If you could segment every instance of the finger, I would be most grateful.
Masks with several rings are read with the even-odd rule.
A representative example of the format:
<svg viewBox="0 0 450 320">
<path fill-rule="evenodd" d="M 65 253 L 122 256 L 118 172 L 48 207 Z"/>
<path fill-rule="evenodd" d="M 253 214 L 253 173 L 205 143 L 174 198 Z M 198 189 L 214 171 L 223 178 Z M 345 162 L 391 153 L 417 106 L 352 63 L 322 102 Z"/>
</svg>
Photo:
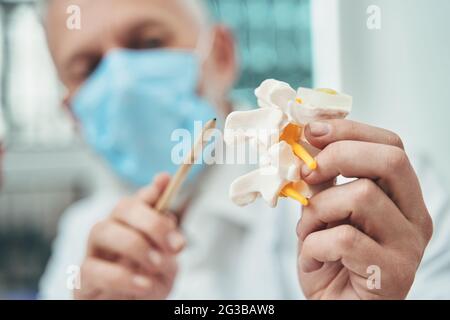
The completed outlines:
<svg viewBox="0 0 450 320">
<path fill-rule="evenodd" d="M 379 180 L 379 185 L 386 186 L 387 190 L 384 190 L 408 219 L 416 222 L 424 220 L 423 213 L 427 211 L 424 205 L 423 198 L 418 179 L 417 178 L 405 152 L 399 148 L 391 146 L 364 142 L 350 141 L 340 141 L 329 145 L 317 155 L 318 168 L 314 171 L 309 170 L 306 165 L 302 167 L 302 176 L 306 183 L 311 184 L 318 184 L 331 179 L 340 175 L 351 178 L 366 178 L 375 180 Z"/>
<path fill-rule="evenodd" d="M 89 240 L 89 250 L 88 254 L 96 256 L 117 258 L 120 257 L 119 261 L 123 261 L 124 266 L 136 265 L 148 272 L 156 273 L 163 269 L 165 264 L 164 257 L 157 249 L 152 247 L 148 241 L 138 232 L 121 224 L 108 221 L 99 223 L 93 227 Z"/>
<path fill-rule="evenodd" d="M 374 182 L 368 179 L 360 179 L 355 181 L 328 189 L 312 197 L 309 205 L 303 209 L 302 217 L 297 230 L 300 241 L 304 241 L 309 234 L 327 228 L 330 224 L 335 223 L 341 224 L 345 222 L 355 226 L 377 242 L 383 244 L 392 241 L 398 241 L 398 238 L 405 234 L 404 230 L 411 224 L 402 214 L 396 206 Z"/>
<path fill-rule="evenodd" d="M 162 194 L 169 183 L 171 178 L 168 173 L 161 173 L 156 175 L 151 185 L 150 185 L 139 190 L 137 194 L 138 198 L 139 198 L 150 206 L 154 206 L 156 202 Z"/>
<path fill-rule="evenodd" d="M 107 261 L 94 258 L 88 258 L 83 264 L 81 272 L 81 289 L 101 291 L 107 292 L 109 297 L 112 298 L 124 295 L 129 298 L 136 298 L 150 293 L 154 287 L 154 281 L 146 276 L 136 274 L 119 264 L 115 264 Z"/>
<path fill-rule="evenodd" d="M 177 253 L 185 246 L 185 240 L 182 234 L 177 229 L 177 225 L 173 218 L 160 214 L 142 202 L 134 198 L 124 198 L 119 204 L 113 212 L 113 218 L 120 222 L 130 226 L 143 234 L 159 248 L 167 252 Z"/>
<path fill-rule="evenodd" d="M 398 135 L 388 130 L 349 120 L 337 119 L 339 120 L 325 120 L 308 124 L 305 129 L 305 136 L 310 143 L 317 148 L 322 149 L 332 143 L 339 141 L 348 140 L 368 142 L 390 145 L 403 149 L 404 147 L 402 140 Z"/>
<path fill-rule="evenodd" d="M 380 259 L 383 255 L 382 247 L 363 233 L 350 225 L 341 225 L 333 228 L 319 231 L 308 235 L 302 245 L 299 261 L 302 272 L 307 273 L 313 272 L 321 268 L 323 263 L 339 261 L 349 270 L 363 277 L 367 277 L 367 268 L 372 265 L 380 265 Z"/>
</svg>

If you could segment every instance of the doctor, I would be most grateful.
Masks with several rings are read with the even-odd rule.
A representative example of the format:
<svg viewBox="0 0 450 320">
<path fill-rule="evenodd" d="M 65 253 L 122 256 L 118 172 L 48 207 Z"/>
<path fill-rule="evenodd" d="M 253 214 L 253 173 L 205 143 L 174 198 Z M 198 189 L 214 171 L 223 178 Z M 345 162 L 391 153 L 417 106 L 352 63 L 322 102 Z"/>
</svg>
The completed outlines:
<svg viewBox="0 0 450 320">
<path fill-rule="evenodd" d="M 191 129 L 194 120 L 222 119 L 233 109 L 226 97 L 236 77 L 237 69 L 232 36 L 225 27 L 208 23 L 207 15 L 198 0 L 59 0 L 49 2 L 45 22 L 50 49 L 60 77 L 68 92 L 65 102 L 74 115 L 86 140 L 106 161 L 119 178 L 133 186 L 124 194 L 101 194 L 74 205 L 63 217 L 51 260 L 41 282 L 41 298 L 114 299 L 161 299 L 172 298 L 203 299 L 279 298 L 346 299 L 401 299 L 409 295 L 415 298 L 450 298 L 450 290 L 443 285 L 450 280 L 449 232 L 448 199 L 424 161 L 411 163 L 398 136 L 390 131 L 344 120 L 313 123 L 306 130 L 307 140 L 323 150 L 317 157 L 319 169 L 313 173 L 303 168 L 302 175 L 309 184 L 318 184 L 329 181 L 340 175 L 357 179 L 316 194 L 300 217 L 296 203 L 281 201 L 276 211 L 260 203 L 244 208 L 235 208 L 227 198 L 227 189 L 232 179 L 249 169 L 239 166 L 220 165 L 195 172 L 183 197 L 172 211 L 183 214 L 180 222 L 172 215 L 162 216 L 152 208 L 171 178 L 164 171 L 172 172 L 170 132 L 181 127 Z M 66 29 L 67 7 L 74 4 L 81 8 L 83 26 L 78 31 Z M 80 286 L 72 287 L 68 281 L 74 266 L 80 266 Z M 367 281 L 374 266 L 380 270 L 380 286 L 369 286 Z M 438 227 L 426 252 L 433 231 L 430 212 Z M 422 187 L 414 169 L 419 173 Z"/>
</svg>

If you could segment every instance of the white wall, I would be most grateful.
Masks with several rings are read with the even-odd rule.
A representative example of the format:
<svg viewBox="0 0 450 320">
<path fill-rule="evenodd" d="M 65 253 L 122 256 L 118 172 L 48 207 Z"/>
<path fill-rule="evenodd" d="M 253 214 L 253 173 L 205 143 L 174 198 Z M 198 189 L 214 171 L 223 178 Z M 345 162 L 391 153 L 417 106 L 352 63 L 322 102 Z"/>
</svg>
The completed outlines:
<svg viewBox="0 0 450 320">
<path fill-rule="evenodd" d="M 334 13 L 337 17 L 337 23 L 316 22 L 319 26 L 327 25 L 330 30 L 316 30 L 313 38 L 317 39 L 315 49 L 319 51 L 324 42 L 333 43 L 333 40 L 326 40 L 334 30 L 338 30 L 339 46 L 335 47 L 339 54 L 334 55 L 333 50 L 328 49 L 327 55 L 316 53 L 316 64 L 331 62 L 340 65 L 328 68 L 328 70 L 338 69 L 341 75 L 327 74 L 327 70 L 320 70 L 316 76 L 316 85 L 324 86 L 329 79 L 332 86 L 335 82 L 339 88 L 354 96 L 355 102 L 352 118 L 397 131 L 404 138 L 408 151 L 423 151 L 435 160 L 437 167 L 450 182 L 450 102 L 450 18 L 450 0 L 313 0 L 313 16 L 322 19 Z M 378 5 L 381 10 L 381 30 L 369 30 L 366 25 L 368 16 L 366 12 L 369 5 Z"/>
</svg>

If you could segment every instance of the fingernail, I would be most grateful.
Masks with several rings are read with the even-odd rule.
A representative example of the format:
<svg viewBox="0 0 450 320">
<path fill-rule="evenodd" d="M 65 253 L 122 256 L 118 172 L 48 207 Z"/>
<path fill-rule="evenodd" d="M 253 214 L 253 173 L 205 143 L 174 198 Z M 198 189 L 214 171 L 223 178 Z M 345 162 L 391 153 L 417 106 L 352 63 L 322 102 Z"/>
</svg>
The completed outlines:
<svg viewBox="0 0 450 320">
<path fill-rule="evenodd" d="M 302 178 L 306 178 L 314 171 L 312 170 L 305 164 L 302 166 L 301 173 Z"/>
<path fill-rule="evenodd" d="M 162 258 L 160 254 L 157 252 L 153 250 L 152 250 L 148 253 L 148 257 L 151 263 L 152 263 L 156 266 L 160 266 L 162 262 Z"/>
<path fill-rule="evenodd" d="M 174 231 L 169 234 L 167 239 L 170 246 L 174 251 L 178 251 L 179 250 L 184 246 L 185 242 L 183 235 L 178 232 Z"/>
<path fill-rule="evenodd" d="M 138 286 L 146 289 L 150 288 L 152 285 L 152 281 L 149 279 L 143 276 L 138 275 L 133 278 L 133 282 Z"/>
<path fill-rule="evenodd" d="M 320 122 L 313 122 L 309 124 L 309 126 L 311 135 L 315 137 L 319 137 L 327 135 L 330 131 L 331 127 L 328 123 Z"/>
</svg>

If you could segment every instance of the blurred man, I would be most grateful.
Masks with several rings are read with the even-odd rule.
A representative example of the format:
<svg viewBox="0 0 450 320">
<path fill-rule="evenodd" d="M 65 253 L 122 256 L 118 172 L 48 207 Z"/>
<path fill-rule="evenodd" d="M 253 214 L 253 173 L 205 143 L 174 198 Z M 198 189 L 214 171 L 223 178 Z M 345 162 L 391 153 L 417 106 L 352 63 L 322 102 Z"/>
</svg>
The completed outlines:
<svg viewBox="0 0 450 320">
<path fill-rule="evenodd" d="M 74 114 L 87 141 L 109 164 L 118 177 L 141 189 L 125 197 L 108 195 L 89 199 L 75 205 L 65 215 L 49 266 L 41 284 L 42 298 L 71 298 L 86 299 L 247 298 L 400 299 L 410 295 L 417 298 L 450 297 L 448 289 L 438 285 L 449 280 L 449 271 L 439 267 L 450 262 L 450 256 L 442 242 L 448 241 L 448 234 L 439 232 L 427 253 L 422 269 L 417 272 L 432 233 L 432 224 L 417 177 L 398 136 L 389 131 L 346 120 L 311 123 L 306 130 L 306 136 L 311 143 L 323 150 L 317 157 L 319 169 L 313 173 L 303 168 L 302 175 L 309 184 L 321 184 L 341 175 L 357 180 L 318 193 L 303 211 L 300 223 L 295 203 L 281 202 L 275 212 L 259 203 L 243 209 L 234 207 L 227 198 L 229 182 L 248 168 L 219 165 L 197 173 L 187 195 L 187 200 L 173 210 L 182 213 L 181 230 L 175 218 L 155 212 L 154 206 L 171 178 L 161 170 L 174 171 L 170 158 L 170 131 L 183 127 L 192 130 L 193 120 L 223 119 L 232 108 L 227 96 L 236 77 L 237 67 L 232 36 L 224 26 L 209 24 L 205 10 L 197 0 L 59 0 L 50 2 L 45 22 L 50 49 L 62 81 L 67 89 L 66 103 Z M 76 31 L 66 28 L 67 6 L 76 4 L 82 11 L 82 28 Z M 444 207 L 438 198 L 428 198 L 428 206 L 437 222 L 443 221 Z M 441 195 L 442 191 L 428 173 L 422 177 L 426 195 Z M 70 287 L 68 269 L 81 265 L 81 286 Z M 381 271 L 381 286 L 370 286 L 367 281 L 376 267 Z M 147 185 L 154 174 L 156 179 Z M 416 276 L 415 288 L 410 291 Z"/>
</svg>

